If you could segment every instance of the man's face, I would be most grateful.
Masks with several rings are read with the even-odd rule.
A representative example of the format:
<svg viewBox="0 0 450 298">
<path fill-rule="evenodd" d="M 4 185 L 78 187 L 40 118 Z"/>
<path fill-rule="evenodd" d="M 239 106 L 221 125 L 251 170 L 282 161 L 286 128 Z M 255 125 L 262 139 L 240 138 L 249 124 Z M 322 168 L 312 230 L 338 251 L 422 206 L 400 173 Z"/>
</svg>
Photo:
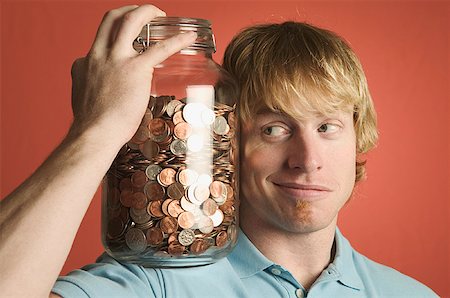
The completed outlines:
<svg viewBox="0 0 450 298">
<path fill-rule="evenodd" d="M 242 208 L 246 208 L 245 216 L 255 216 L 256 222 L 286 231 L 306 233 L 326 228 L 336 217 L 338 212 L 350 196 L 355 183 L 356 143 L 352 112 L 339 111 L 332 115 L 325 116 L 313 115 L 306 120 L 298 121 L 284 114 L 267 111 L 257 114 L 251 123 L 244 124 L 242 131 L 242 143 L 241 186 L 243 198 Z"/>
</svg>

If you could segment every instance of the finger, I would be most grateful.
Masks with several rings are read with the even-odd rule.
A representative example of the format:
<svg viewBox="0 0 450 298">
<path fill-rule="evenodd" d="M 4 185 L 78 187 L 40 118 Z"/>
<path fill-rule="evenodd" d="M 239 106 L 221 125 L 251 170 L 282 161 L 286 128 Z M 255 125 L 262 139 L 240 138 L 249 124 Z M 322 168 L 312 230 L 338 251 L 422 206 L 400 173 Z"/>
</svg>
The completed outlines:
<svg viewBox="0 0 450 298">
<path fill-rule="evenodd" d="M 118 24 L 124 15 L 129 12 L 133 10 L 138 8 L 138 5 L 131 5 L 122 7 L 112 10 L 108 11 L 104 16 L 100 25 L 97 31 L 95 39 L 90 51 L 91 54 L 96 53 L 101 53 L 105 52 L 109 48 L 110 48 L 117 32 L 118 28 Z"/>
<path fill-rule="evenodd" d="M 197 33 L 192 31 L 187 32 L 179 34 L 172 37 L 166 40 L 161 41 L 155 44 L 150 47 L 143 53 L 139 59 L 145 59 L 150 65 L 154 66 L 162 62 L 172 55 L 193 44 L 197 37 Z"/>
<path fill-rule="evenodd" d="M 130 52 L 135 53 L 135 51 L 132 47 L 132 43 L 142 30 L 143 26 L 149 22 L 154 18 L 160 16 L 166 16 L 165 12 L 156 7 L 152 5 L 142 5 L 136 9 L 128 12 L 123 17 L 112 50 L 113 54 L 120 53 Z"/>
</svg>

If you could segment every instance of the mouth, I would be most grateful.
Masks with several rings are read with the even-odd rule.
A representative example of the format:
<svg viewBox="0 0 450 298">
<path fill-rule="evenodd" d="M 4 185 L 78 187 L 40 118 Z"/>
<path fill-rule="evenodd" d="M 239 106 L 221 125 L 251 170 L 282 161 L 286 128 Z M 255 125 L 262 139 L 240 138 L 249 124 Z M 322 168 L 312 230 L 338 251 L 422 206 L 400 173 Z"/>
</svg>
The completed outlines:
<svg viewBox="0 0 450 298">
<path fill-rule="evenodd" d="M 278 189 L 286 195 L 295 199 L 303 199 L 310 200 L 323 198 L 325 195 L 329 194 L 332 190 L 326 186 L 314 184 L 287 183 L 277 183 L 273 182 L 276 188 Z"/>
</svg>

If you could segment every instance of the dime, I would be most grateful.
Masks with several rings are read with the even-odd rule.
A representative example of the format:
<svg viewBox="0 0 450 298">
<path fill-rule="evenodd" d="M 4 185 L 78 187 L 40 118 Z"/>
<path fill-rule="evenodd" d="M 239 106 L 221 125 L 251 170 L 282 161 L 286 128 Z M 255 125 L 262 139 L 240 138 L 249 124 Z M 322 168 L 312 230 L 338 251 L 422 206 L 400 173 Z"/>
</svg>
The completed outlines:
<svg viewBox="0 0 450 298">
<path fill-rule="evenodd" d="M 147 239 L 148 244 L 154 246 L 162 243 L 164 237 L 163 233 L 161 229 L 157 227 L 151 227 L 153 228 L 148 229 L 146 233 Z"/>
<path fill-rule="evenodd" d="M 157 176 L 162 170 L 163 169 L 159 166 L 155 164 L 152 164 L 148 166 L 145 171 L 147 178 L 154 181 L 154 179 L 155 181 Z"/>
<path fill-rule="evenodd" d="M 183 140 L 179 139 L 175 139 L 170 145 L 170 150 L 174 155 L 179 156 L 185 155 L 187 150 L 187 146 L 185 142 Z"/>
<path fill-rule="evenodd" d="M 215 118 L 213 125 L 213 132 L 219 135 L 223 135 L 227 133 L 229 129 L 229 127 L 226 120 L 223 116 L 219 116 Z"/>
<path fill-rule="evenodd" d="M 195 238 L 195 232 L 190 229 L 185 229 L 181 231 L 180 232 L 178 236 L 178 241 L 179 241 L 181 245 L 186 246 L 192 244 Z"/>
<path fill-rule="evenodd" d="M 172 117 L 175 112 L 175 109 L 177 106 L 182 104 L 182 102 L 178 100 L 172 100 L 167 104 L 166 111 L 167 115 L 170 117 Z"/>
<path fill-rule="evenodd" d="M 194 225 L 195 221 L 194 215 L 190 212 L 186 211 L 187 212 L 182 212 L 178 217 L 178 223 L 181 228 L 185 229 L 189 229 Z"/>
<path fill-rule="evenodd" d="M 133 251 L 139 253 L 144 251 L 147 245 L 146 241 L 146 237 L 144 233 L 139 229 L 135 228 L 131 228 L 126 232 L 125 236 L 125 240 L 128 247 Z"/>
</svg>

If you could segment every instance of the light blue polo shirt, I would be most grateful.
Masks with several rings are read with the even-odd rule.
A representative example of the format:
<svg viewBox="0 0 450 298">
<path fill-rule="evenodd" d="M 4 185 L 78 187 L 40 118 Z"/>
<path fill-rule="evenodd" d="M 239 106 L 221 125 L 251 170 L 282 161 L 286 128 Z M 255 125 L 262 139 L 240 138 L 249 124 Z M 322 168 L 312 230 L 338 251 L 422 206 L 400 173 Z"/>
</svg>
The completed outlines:
<svg viewBox="0 0 450 298">
<path fill-rule="evenodd" d="M 334 261 L 326 268 L 307 292 L 287 270 L 266 258 L 249 240 L 242 231 L 240 231 L 237 245 L 229 256 L 213 264 L 199 267 L 167 269 L 146 268 L 131 264 L 122 264 L 105 254 L 99 257 L 96 263 L 84 267 L 58 279 L 52 291 L 64 297 L 162 297 L 173 298 L 222 297 L 226 298 L 263 297 L 346 297 L 438 297 L 434 292 L 419 282 L 393 269 L 372 261 L 354 250 L 340 232 L 336 228 L 336 253 Z"/>
</svg>

